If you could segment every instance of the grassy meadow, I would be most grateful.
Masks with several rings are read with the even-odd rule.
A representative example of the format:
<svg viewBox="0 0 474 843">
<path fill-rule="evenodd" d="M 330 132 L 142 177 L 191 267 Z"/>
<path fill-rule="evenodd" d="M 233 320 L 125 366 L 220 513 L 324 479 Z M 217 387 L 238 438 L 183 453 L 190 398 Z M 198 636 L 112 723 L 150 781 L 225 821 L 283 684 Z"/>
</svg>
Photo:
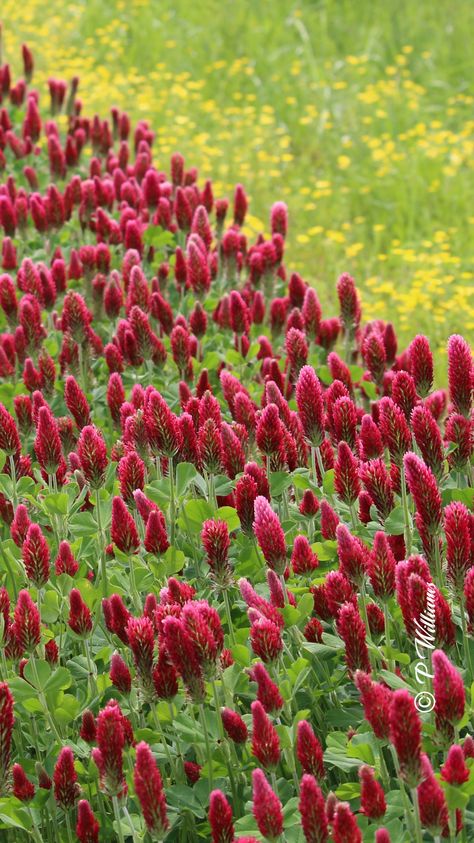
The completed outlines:
<svg viewBox="0 0 474 843">
<path fill-rule="evenodd" d="M 286 263 L 317 287 L 321 300 L 333 309 L 334 281 L 343 270 L 353 274 L 362 292 L 366 318 L 391 317 L 405 339 L 416 330 L 425 332 L 442 355 L 447 334 L 460 331 L 468 338 L 474 335 L 473 209 L 474 177 L 474 60 L 471 41 L 474 24 L 474 5 L 468 0 L 454 2 L 389 0 L 261 1 L 173 0 L 80 0 L 76 3 L 2 0 L 3 54 L 20 74 L 18 46 L 25 40 L 35 52 L 37 85 L 45 97 L 44 84 L 48 76 L 81 77 L 80 94 L 86 107 L 105 115 L 111 104 L 126 108 L 132 116 L 148 120 L 156 133 L 156 160 L 166 162 L 173 151 L 180 150 L 203 178 L 213 176 L 217 194 L 228 195 L 237 181 L 244 184 L 252 200 L 248 226 L 253 232 L 268 229 L 268 208 L 278 198 L 289 203 L 291 227 Z"/>
</svg>

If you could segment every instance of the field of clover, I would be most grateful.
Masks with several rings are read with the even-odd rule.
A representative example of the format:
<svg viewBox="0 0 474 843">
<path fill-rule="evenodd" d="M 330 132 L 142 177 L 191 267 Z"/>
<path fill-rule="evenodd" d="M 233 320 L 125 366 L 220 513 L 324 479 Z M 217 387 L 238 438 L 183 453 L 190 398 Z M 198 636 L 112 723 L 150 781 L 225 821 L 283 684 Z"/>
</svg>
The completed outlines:
<svg viewBox="0 0 474 843">
<path fill-rule="evenodd" d="M 429 340 L 421 334 L 401 349 L 391 321 L 364 321 L 354 279 L 343 273 L 337 283 L 338 313 L 323 314 L 316 291 L 285 263 L 288 210 L 278 200 L 270 210 L 271 237 L 249 242 L 242 232 L 248 205 L 245 189 L 238 184 L 229 203 L 176 152 L 169 161 L 153 161 L 153 132 L 144 120 L 132 127 L 128 115 L 113 108 L 109 118 L 83 116 L 77 81 L 49 80 L 49 97 L 32 87 L 34 56 L 23 46 L 23 78 L 14 79 L 7 64 L 0 68 L 0 225 L 1 231 L 0 334 L 0 583 L 0 840 L 5 841 L 107 843 L 115 841 L 320 843 L 468 841 L 474 837 L 474 549 L 471 415 L 474 371 L 470 344 L 459 335 L 446 337 L 449 389 L 437 389 Z M 435 639 L 420 638 L 432 601 Z"/>
</svg>

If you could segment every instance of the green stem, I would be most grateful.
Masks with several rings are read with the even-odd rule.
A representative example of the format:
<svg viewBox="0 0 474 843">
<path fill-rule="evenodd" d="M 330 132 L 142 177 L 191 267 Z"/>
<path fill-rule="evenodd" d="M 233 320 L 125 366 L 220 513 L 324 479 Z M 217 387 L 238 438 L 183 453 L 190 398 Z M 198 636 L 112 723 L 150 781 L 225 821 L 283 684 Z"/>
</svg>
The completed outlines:
<svg viewBox="0 0 474 843">
<path fill-rule="evenodd" d="M 33 676 L 36 686 L 38 692 L 38 696 L 48 723 L 56 739 L 61 746 L 62 743 L 62 739 L 56 726 L 44 695 L 41 689 L 41 685 L 37 670 L 35 657 L 33 653 L 32 653 L 29 660 L 32 666 Z"/>
<path fill-rule="evenodd" d="M 236 642 L 235 637 L 232 620 L 231 613 L 231 609 L 229 600 L 229 596 L 226 588 L 223 588 L 222 591 L 227 621 L 229 633 L 232 645 L 235 645 Z"/>
<path fill-rule="evenodd" d="M 461 599 L 460 604 L 460 609 L 463 641 L 463 645 L 465 660 L 468 666 L 469 674 L 469 684 L 474 680 L 474 674 L 471 653 L 466 622 L 465 605 L 464 599 Z"/>
<path fill-rule="evenodd" d="M 408 502 L 406 490 L 406 486 L 404 464 L 402 459 L 400 471 L 400 479 L 401 497 L 404 520 L 404 534 L 406 553 L 406 559 L 411 555 L 412 541 L 412 537 L 411 520 L 408 508 Z"/>
<path fill-rule="evenodd" d="M 120 810 L 118 801 L 117 796 L 113 796 L 112 799 L 114 814 L 115 819 L 117 824 L 117 832 L 119 843 L 125 843 L 125 841 L 121 824 Z"/>
<path fill-rule="evenodd" d="M 422 832 L 420 815 L 418 797 L 418 793 L 416 788 L 412 788 L 411 792 L 413 803 L 414 814 L 415 830 L 415 837 L 416 843 L 423 843 L 423 837 Z"/>
<path fill-rule="evenodd" d="M 73 843 L 73 839 L 72 832 L 70 817 L 68 812 L 66 812 L 65 815 L 65 819 L 67 831 L 67 835 L 69 843 Z"/>
<path fill-rule="evenodd" d="M 107 573 L 106 556 L 104 552 L 103 530 L 102 521 L 99 490 L 96 490 L 96 511 L 98 528 L 99 548 L 101 575 L 103 598 L 107 598 L 108 590 Z"/>
<path fill-rule="evenodd" d="M 204 706 L 201 702 L 199 705 L 199 712 L 206 748 L 207 758 L 208 762 L 208 766 L 209 790 L 212 791 L 213 789 L 213 780 L 212 757 L 211 749 L 205 716 Z"/>
<path fill-rule="evenodd" d="M 14 513 L 16 510 L 18 501 L 16 487 L 16 468 L 14 458 L 12 455 L 9 455 L 9 460 L 10 470 L 12 485 L 12 499 Z"/>
<path fill-rule="evenodd" d="M 385 632 L 385 640 L 387 648 L 391 649 L 390 624 L 390 615 L 388 607 L 388 602 L 386 598 L 383 602 L 384 610 Z M 389 656 L 388 661 L 389 670 L 394 673 L 395 667 L 395 663 L 393 659 Z"/>
<path fill-rule="evenodd" d="M 440 551 L 440 537 L 438 533 L 436 533 L 433 538 L 434 539 L 435 557 L 435 561 L 436 575 L 439 587 L 442 588 L 442 563 Z"/>
<path fill-rule="evenodd" d="M 316 452 L 317 450 L 315 446 L 311 445 L 311 469 L 312 473 L 313 481 L 316 486 L 318 485 L 318 481 L 316 465 Z"/>
<path fill-rule="evenodd" d="M 175 501 L 174 478 L 174 468 L 172 456 L 171 458 L 170 456 L 168 466 L 169 484 L 170 504 L 169 508 L 170 526 L 170 542 L 173 547 L 175 538 L 175 526 L 176 514 Z"/>
<path fill-rule="evenodd" d="M 174 776 L 176 780 L 176 772 L 175 767 L 170 751 L 169 747 L 167 742 L 160 722 L 158 716 L 154 707 L 151 708 L 153 718 L 156 728 L 159 733 L 163 746 L 166 755 L 170 766 L 170 779 Z"/>
</svg>

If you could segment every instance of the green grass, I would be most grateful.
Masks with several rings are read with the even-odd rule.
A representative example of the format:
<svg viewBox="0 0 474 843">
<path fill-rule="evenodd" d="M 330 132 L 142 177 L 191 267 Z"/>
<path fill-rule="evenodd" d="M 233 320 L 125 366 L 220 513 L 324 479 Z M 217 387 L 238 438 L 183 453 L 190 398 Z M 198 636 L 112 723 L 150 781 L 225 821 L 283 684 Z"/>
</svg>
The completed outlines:
<svg viewBox="0 0 474 843">
<path fill-rule="evenodd" d="M 133 3 L 92 1 L 69 6 L 54 0 L 47 6 L 34 0 L 22 9 L 12 0 L 5 0 L 3 12 L 7 57 L 17 64 L 16 47 L 25 38 L 34 49 L 42 76 L 79 73 L 85 106 L 106 112 L 111 103 L 127 109 L 134 117 L 147 118 L 157 133 L 156 156 L 165 167 L 170 153 L 179 148 L 203 176 L 216 178 L 218 193 L 227 193 L 240 180 L 251 194 L 254 231 L 266 224 L 270 204 L 281 197 L 289 204 L 291 225 L 288 264 L 317 286 L 323 302 L 333 307 L 335 278 L 344 270 L 353 273 L 362 289 L 366 316 L 373 318 L 390 314 L 405 339 L 419 329 L 429 334 L 438 349 L 453 330 L 474 335 L 472 212 L 474 180 L 473 60 L 471 40 L 474 26 L 474 5 L 470 2 L 369 2 L 291 2 L 287 0 L 192 3 L 188 0 Z"/>
</svg>

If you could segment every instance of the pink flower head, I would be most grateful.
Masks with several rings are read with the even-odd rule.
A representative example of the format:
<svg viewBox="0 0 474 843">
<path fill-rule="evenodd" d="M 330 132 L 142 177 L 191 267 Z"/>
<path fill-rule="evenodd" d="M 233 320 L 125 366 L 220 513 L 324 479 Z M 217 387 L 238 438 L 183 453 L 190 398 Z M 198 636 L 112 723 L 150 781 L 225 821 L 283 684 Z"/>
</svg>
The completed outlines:
<svg viewBox="0 0 474 843">
<path fill-rule="evenodd" d="M 408 350 L 408 354 L 410 371 L 415 383 L 418 394 L 423 398 L 427 396 L 431 389 L 433 384 L 433 358 L 428 339 L 423 335 L 417 335 L 412 342 Z"/>
<path fill-rule="evenodd" d="M 361 314 L 361 308 L 358 293 L 353 278 L 346 273 L 338 278 L 337 287 L 337 292 L 339 300 L 341 315 L 341 321 L 346 332 L 352 337 L 360 322 Z"/>
<path fill-rule="evenodd" d="M 344 802 L 339 802 L 336 807 L 333 824 L 333 835 L 334 843 L 362 843 L 362 834 L 357 825 L 355 817 L 350 808 L 349 804 Z"/>
<path fill-rule="evenodd" d="M 413 698 L 406 689 L 398 689 L 393 694 L 389 712 L 390 728 L 390 739 L 394 746 L 399 760 L 401 774 L 410 788 L 417 786 L 422 778 L 421 749 L 421 722 Z"/>
<path fill-rule="evenodd" d="M 61 541 L 59 545 L 58 552 L 55 562 L 55 573 L 57 577 L 64 573 L 69 576 L 74 577 L 80 567 L 76 559 L 74 558 L 70 544 L 66 541 Z"/>
<path fill-rule="evenodd" d="M 103 485 L 105 477 L 105 472 L 107 468 L 107 458 L 106 445 L 101 431 L 97 428 L 91 425 L 87 425 L 82 428 L 77 447 L 77 453 L 80 463 L 82 472 L 86 481 L 91 488 L 97 490 Z"/>
<path fill-rule="evenodd" d="M 251 680 L 256 682 L 258 687 L 257 694 L 257 699 L 262 705 L 264 709 L 267 713 L 278 712 L 283 706 L 283 699 L 277 686 L 273 681 L 263 664 L 257 662 L 249 671 L 249 675 Z"/>
<path fill-rule="evenodd" d="M 457 744 L 453 744 L 450 748 L 445 762 L 441 770 L 441 778 L 445 781 L 452 785 L 461 785 L 469 779 L 470 774 L 469 769 L 466 765 L 465 760 L 465 755 L 462 748 Z"/>
<path fill-rule="evenodd" d="M 282 446 L 283 436 L 283 427 L 280 419 L 279 410 L 276 404 L 270 402 L 263 410 L 258 421 L 256 429 L 256 443 L 261 452 L 268 458 L 277 453 Z"/>
<path fill-rule="evenodd" d="M 67 811 L 73 808 L 78 799 L 80 791 L 77 774 L 74 767 L 74 757 L 71 748 L 67 746 L 62 748 L 58 757 L 54 770 L 53 778 L 54 784 L 54 797 L 57 804 L 63 811 Z"/>
<path fill-rule="evenodd" d="M 80 591 L 75 588 L 70 591 L 69 597 L 70 605 L 70 609 L 68 621 L 68 625 L 73 632 L 82 637 L 86 637 L 91 633 L 93 625 L 92 618 L 90 610 L 83 600 Z"/>
<path fill-rule="evenodd" d="M 383 397 L 379 403 L 379 427 L 384 446 L 388 448 L 392 460 L 396 465 L 400 465 L 404 455 L 411 447 L 412 437 L 407 421 L 403 412 L 389 397 Z"/>
<path fill-rule="evenodd" d="M 80 800 L 78 804 L 76 831 L 79 843 L 98 843 L 99 839 L 99 824 L 87 800 Z"/>
<path fill-rule="evenodd" d="M 374 537 L 373 549 L 368 562 L 368 572 L 372 587 L 376 596 L 385 599 L 394 594 L 395 590 L 395 577 L 396 561 L 385 533 L 379 530 Z"/>
<path fill-rule="evenodd" d="M 306 841 L 306 843 L 327 843 L 329 835 L 325 806 L 325 801 L 321 790 L 313 776 L 305 773 L 302 777 L 300 787 L 299 809 L 301 816 L 301 823 Z"/>
<path fill-rule="evenodd" d="M 321 384 L 314 370 L 311 366 L 303 366 L 300 371 L 296 387 L 296 399 L 298 411 L 305 435 L 313 447 L 316 447 L 320 445 L 324 437 L 324 428 L 323 417 L 324 413 Z"/>
<path fill-rule="evenodd" d="M 291 560 L 291 565 L 295 574 L 308 574 L 318 567 L 319 563 L 317 556 L 312 550 L 307 538 L 303 535 L 299 535 L 295 538 Z"/>
<path fill-rule="evenodd" d="M 139 548 L 139 539 L 137 529 L 133 518 L 127 508 L 122 498 L 117 496 L 113 498 L 112 505 L 111 538 L 115 545 L 124 553 L 133 553 Z"/>
<path fill-rule="evenodd" d="M 359 584 L 363 579 L 367 571 L 370 558 L 369 550 L 359 538 L 352 535 L 344 524 L 339 524 L 336 529 L 337 546 L 337 550 L 339 561 L 339 570 L 354 584 Z"/>
<path fill-rule="evenodd" d="M 279 574 L 283 574 L 286 566 L 286 549 L 285 536 L 278 517 L 273 511 L 269 503 L 266 498 L 262 496 L 258 496 L 255 501 L 255 518 L 253 528 L 262 553 L 269 567 Z"/>
<path fill-rule="evenodd" d="M 169 821 L 167 816 L 165 796 L 160 771 L 149 746 L 143 741 L 136 746 L 136 757 L 133 777 L 135 789 L 143 814 L 146 826 L 153 839 L 162 839 L 169 827 Z"/>
<path fill-rule="evenodd" d="M 123 693 L 129 693 L 131 689 L 131 674 L 125 662 L 118 652 L 117 652 L 112 655 L 111 661 L 110 678 L 114 686 Z"/>
<path fill-rule="evenodd" d="M 222 722 L 227 735 L 230 739 L 236 743 L 245 743 L 247 739 L 248 735 L 247 727 L 241 716 L 236 712 L 228 708 L 223 708 L 221 711 Z"/>
<path fill-rule="evenodd" d="M 465 577 L 472 563 L 472 543 L 471 532 L 472 518 L 466 506 L 459 501 L 454 501 L 447 506 L 444 511 L 444 528 L 446 539 L 447 579 L 458 594 L 462 592 Z"/>
<path fill-rule="evenodd" d="M 280 761 L 280 741 L 277 733 L 262 705 L 257 699 L 251 704 L 253 729 L 252 732 L 252 752 L 262 766 L 268 769 L 274 769 Z"/>
<path fill-rule="evenodd" d="M 436 534 L 440 527 L 441 517 L 441 498 L 434 474 L 416 454 L 409 452 L 404 456 L 404 465 L 407 483 L 414 500 L 417 512 L 417 526 L 423 539 L 423 532 L 427 532 L 430 536 Z"/>
<path fill-rule="evenodd" d="M 366 631 L 364 623 L 357 609 L 352 602 L 347 602 L 340 609 L 337 621 L 337 630 L 345 645 L 345 659 L 348 670 L 352 673 L 356 670 L 362 670 L 370 673 L 370 664 L 369 655 L 366 642 Z"/>
<path fill-rule="evenodd" d="M 334 483 L 336 492 L 339 498 L 349 506 L 355 502 L 360 492 L 359 469 L 359 461 L 354 456 L 346 441 L 340 441 L 338 445 L 338 454 L 334 469 Z"/>
<path fill-rule="evenodd" d="M 361 784 L 361 812 L 371 819 L 378 819 L 384 815 L 386 811 L 386 803 L 383 789 L 379 782 L 375 779 L 373 769 L 367 765 L 362 765 L 358 771 Z"/>
<path fill-rule="evenodd" d="M 206 560 L 217 582 L 224 584 L 228 581 L 230 570 L 228 559 L 228 553 L 230 546 L 230 541 L 228 527 L 225 521 L 217 519 L 215 520 L 209 520 L 204 522 L 201 534 L 201 540 L 207 555 Z"/>
<path fill-rule="evenodd" d="M 273 840 L 283 833 L 283 819 L 282 806 L 278 798 L 270 786 L 262 770 L 258 768 L 252 772 L 253 795 L 253 813 L 259 830 L 263 837 Z"/>
<path fill-rule="evenodd" d="M 261 658 L 263 662 L 268 663 L 275 661 L 283 650 L 283 643 L 279 626 L 261 614 L 252 624 L 250 630 L 250 641 L 253 651 L 257 657 Z"/>
<path fill-rule="evenodd" d="M 22 556 L 27 576 L 37 588 L 41 588 L 45 585 L 49 578 L 50 568 L 50 553 L 48 545 L 38 524 L 32 523 L 29 527 L 22 548 Z"/>
<path fill-rule="evenodd" d="M 12 732 L 14 723 L 13 705 L 14 703 L 12 695 L 7 682 L 1 682 L 0 685 L 0 793 L 3 794 L 7 779 L 10 765 Z"/>
<path fill-rule="evenodd" d="M 35 445 L 35 452 L 39 463 L 45 473 L 52 475 L 56 474 L 62 460 L 62 451 L 58 425 L 56 420 L 47 406 L 43 406 L 39 408 Z"/>
<path fill-rule="evenodd" d="M 423 780 L 418 787 L 418 798 L 421 823 L 423 827 L 428 829 L 433 836 L 438 836 L 447 829 L 449 817 L 448 809 L 444 792 L 440 784 L 434 775 L 428 757 L 424 754 L 422 757 L 422 770 Z"/>
<path fill-rule="evenodd" d="M 239 517 L 242 530 L 248 535 L 252 533 L 254 519 L 255 517 L 254 508 L 254 504 L 258 494 L 257 484 L 253 478 L 248 474 L 244 474 L 237 482 L 235 489 L 235 496 L 236 500 L 235 505 L 237 513 Z"/>
<path fill-rule="evenodd" d="M 455 725 L 463 718 L 465 706 L 465 692 L 463 680 L 460 674 L 442 650 L 434 650 L 432 657 L 432 662 L 434 674 L 433 683 L 433 691 L 435 698 L 435 711 L 437 724 L 440 729 L 445 724 Z"/>
<path fill-rule="evenodd" d="M 14 763 L 12 770 L 12 775 L 13 783 L 12 792 L 15 797 L 22 802 L 28 802 L 35 796 L 35 790 L 34 786 L 27 777 L 22 767 L 19 763 Z"/>
<path fill-rule="evenodd" d="M 334 540 L 336 537 L 336 529 L 339 523 L 339 517 L 329 504 L 323 499 L 320 506 L 321 514 L 321 533 L 323 538 L 327 540 Z"/>
<path fill-rule="evenodd" d="M 474 367 L 473 360 L 470 348 L 467 342 L 459 335 L 453 335 L 449 338 L 448 347 L 448 370 L 449 390 L 450 398 L 457 413 L 469 418 L 472 402 L 472 398 L 474 387 Z"/>
<path fill-rule="evenodd" d="M 411 420 L 415 439 L 423 459 L 428 467 L 432 470 L 436 478 L 440 479 L 443 473 L 444 452 L 441 434 L 439 427 L 426 405 L 420 404 L 413 409 Z"/>
<path fill-rule="evenodd" d="M 231 843 L 234 839 L 234 828 L 232 818 L 232 809 L 223 793 L 219 790 L 213 790 L 210 795 L 210 801 L 208 817 L 211 829 L 212 843 Z"/>
<path fill-rule="evenodd" d="M 297 732 L 296 754 L 304 773 L 310 774 L 320 781 L 324 776 L 323 749 L 311 726 L 306 720 L 298 721 Z"/>
<path fill-rule="evenodd" d="M 81 429 L 91 423 L 90 414 L 90 409 L 86 397 L 84 393 L 73 376 L 66 377 L 64 394 L 64 398 L 67 408 L 75 420 L 78 427 Z"/>
<path fill-rule="evenodd" d="M 179 449 L 181 444 L 181 438 L 179 426 L 176 416 L 172 412 L 159 392 L 152 387 L 149 387 L 144 410 L 145 416 L 145 422 L 148 434 L 149 444 L 155 454 L 161 456 L 173 457 Z"/>
<path fill-rule="evenodd" d="M 387 686 L 373 681 L 368 674 L 361 671 L 356 671 L 354 678 L 355 683 L 361 695 L 361 700 L 364 710 L 365 719 L 370 723 L 376 737 L 380 739 L 386 739 L 389 734 L 389 714 L 392 697 L 392 692 Z"/>
<path fill-rule="evenodd" d="M 97 748 L 92 751 L 92 758 L 99 771 L 100 787 L 103 792 L 112 797 L 116 796 L 120 797 L 126 793 L 127 787 L 123 773 L 123 750 L 125 743 L 125 735 L 123 723 L 123 717 L 117 705 L 109 705 L 100 711 L 97 720 Z"/>
</svg>

